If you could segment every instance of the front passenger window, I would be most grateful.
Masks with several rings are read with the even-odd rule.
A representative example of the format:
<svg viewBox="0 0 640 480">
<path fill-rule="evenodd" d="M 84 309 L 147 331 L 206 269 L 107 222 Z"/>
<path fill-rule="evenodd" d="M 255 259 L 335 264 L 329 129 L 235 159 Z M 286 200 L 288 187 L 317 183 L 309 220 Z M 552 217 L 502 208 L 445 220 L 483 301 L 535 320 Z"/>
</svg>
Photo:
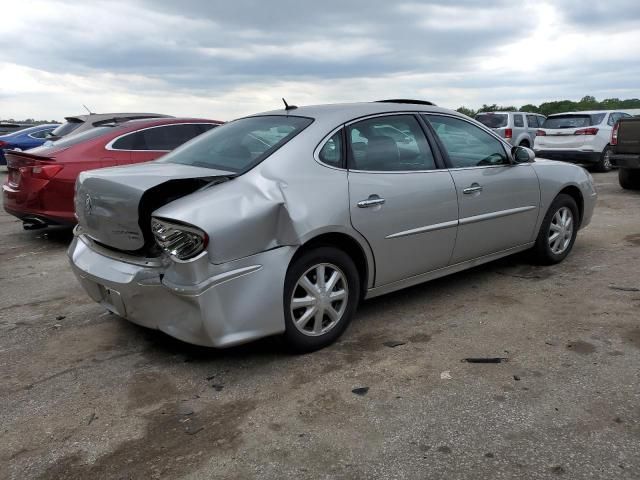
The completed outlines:
<svg viewBox="0 0 640 480">
<path fill-rule="evenodd" d="M 510 162 L 503 144 L 497 139 L 473 124 L 457 118 L 437 115 L 424 115 L 424 117 L 431 125 L 447 151 L 449 159 L 453 168 L 460 168 L 482 166 L 509 165 Z"/>
</svg>

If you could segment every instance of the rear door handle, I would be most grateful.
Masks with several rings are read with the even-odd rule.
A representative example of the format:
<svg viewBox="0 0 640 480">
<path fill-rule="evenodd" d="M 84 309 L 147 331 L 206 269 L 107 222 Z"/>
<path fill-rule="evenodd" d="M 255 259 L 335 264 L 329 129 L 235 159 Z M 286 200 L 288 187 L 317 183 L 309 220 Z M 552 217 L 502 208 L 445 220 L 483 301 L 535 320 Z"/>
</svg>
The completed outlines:
<svg viewBox="0 0 640 480">
<path fill-rule="evenodd" d="M 368 199 L 359 201 L 356 205 L 360 208 L 367 208 L 375 206 L 384 204 L 386 200 L 382 198 L 375 194 L 371 194 Z"/>
<path fill-rule="evenodd" d="M 473 183 L 473 184 L 463 190 L 464 195 L 465 194 L 472 194 L 477 192 L 481 192 L 483 189 L 483 187 L 476 183 Z"/>
</svg>

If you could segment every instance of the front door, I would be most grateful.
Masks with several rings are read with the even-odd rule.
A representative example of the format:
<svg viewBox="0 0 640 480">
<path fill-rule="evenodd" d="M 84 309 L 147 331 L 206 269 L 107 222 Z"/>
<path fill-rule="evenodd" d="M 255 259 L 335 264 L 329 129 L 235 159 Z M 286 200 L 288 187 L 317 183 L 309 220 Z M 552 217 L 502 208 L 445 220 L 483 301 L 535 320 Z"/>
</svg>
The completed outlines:
<svg viewBox="0 0 640 480">
<path fill-rule="evenodd" d="M 347 126 L 347 137 L 350 153 L 348 176 L 351 220 L 353 225 L 367 240 L 372 248 L 376 264 L 375 287 L 380 286 L 443 267 L 449 263 L 456 237 L 458 207 L 455 187 L 450 173 L 444 169 L 437 169 L 432 150 L 416 117 L 410 114 L 394 114 L 366 119 Z"/>
<path fill-rule="evenodd" d="M 512 164 L 502 142 L 475 125 L 462 119 L 439 115 L 425 115 L 446 151 L 452 177 L 456 187 L 459 207 L 459 222 L 457 239 L 451 262 L 453 264 L 487 255 L 532 242 L 535 238 L 535 226 L 539 215 L 540 191 L 538 178 L 531 164 Z"/>
</svg>

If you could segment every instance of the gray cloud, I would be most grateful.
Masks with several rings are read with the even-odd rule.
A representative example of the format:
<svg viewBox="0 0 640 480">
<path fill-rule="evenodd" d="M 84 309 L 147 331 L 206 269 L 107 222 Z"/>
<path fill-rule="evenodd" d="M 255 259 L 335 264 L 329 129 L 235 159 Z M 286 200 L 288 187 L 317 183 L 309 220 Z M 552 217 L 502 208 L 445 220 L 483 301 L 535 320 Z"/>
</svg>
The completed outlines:
<svg viewBox="0 0 640 480">
<path fill-rule="evenodd" d="M 51 9 L 39 17 L 36 9 L 12 31 L 0 30 L 0 43 L 7 44 L 17 34 L 21 38 L 18 47 L 2 51 L 1 61 L 60 75 L 72 75 L 89 80 L 100 75 L 123 76 L 128 84 L 116 84 L 129 92 L 143 94 L 152 88 L 168 95 L 224 95 L 244 87 L 291 82 L 320 85 L 328 81 L 361 83 L 379 79 L 389 86 L 389 78 L 397 78 L 396 91 L 406 91 L 415 88 L 440 88 L 472 92 L 497 92 L 504 99 L 525 97 L 521 90 L 529 86 L 531 101 L 551 88 L 564 96 L 571 84 L 582 90 L 578 94 L 632 90 L 640 66 L 631 44 L 628 54 L 609 58 L 584 52 L 580 59 L 570 52 L 559 58 L 554 45 L 543 31 L 539 39 L 546 50 L 517 50 L 519 41 L 542 30 L 550 18 L 563 24 L 554 33 L 561 47 L 565 33 L 574 35 L 571 42 L 606 32 L 637 32 L 640 19 L 640 3 L 635 0 L 611 0 L 605 6 L 570 0 L 548 3 L 537 1 L 523 3 L 503 0 L 485 1 L 464 0 L 453 3 L 444 0 L 395 2 L 370 0 L 307 2 L 292 0 L 245 0 L 223 1 L 191 0 L 137 0 L 129 2 L 115 0 L 107 3 L 61 1 L 50 3 Z M 535 71 L 521 71 L 519 63 L 536 63 Z M 486 97 L 488 102 L 500 100 Z"/>
</svg>

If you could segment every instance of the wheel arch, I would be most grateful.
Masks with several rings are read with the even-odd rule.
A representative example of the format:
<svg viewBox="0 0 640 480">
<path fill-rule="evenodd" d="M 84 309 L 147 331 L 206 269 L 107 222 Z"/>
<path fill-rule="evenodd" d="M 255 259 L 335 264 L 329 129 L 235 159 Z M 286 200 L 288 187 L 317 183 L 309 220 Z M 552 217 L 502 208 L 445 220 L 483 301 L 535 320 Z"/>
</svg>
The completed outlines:
<svg viewBox="0 0 640 480">
<path fill-rule="evenodd" d="M 579 218 L 578 226 L 582 225 L 582 221 L 584 213 L 584 198 L 580 188 L 575 185 L 567 185 L 560 190 L 556 196 L 562 194 L 568 195 L 574 199 L 578 208 Z"/>
<path fill-rule="evenodd" d="M 375 273 L 375 266 L 373 256 L 369 246 L 365 239 L 359 239 L 354 236 L 344 232 L 332 231 L 319 233 L 310 237 L 298 247 L 290 262 L 290 266 L 300 256 L 311 249 L 323 246 L 329 246 L 337 248 L 348 254 L 354 262 L 360 276 L 361 294 L 363 299 L 367 291 L 373 284 Z"/>
</svg>

